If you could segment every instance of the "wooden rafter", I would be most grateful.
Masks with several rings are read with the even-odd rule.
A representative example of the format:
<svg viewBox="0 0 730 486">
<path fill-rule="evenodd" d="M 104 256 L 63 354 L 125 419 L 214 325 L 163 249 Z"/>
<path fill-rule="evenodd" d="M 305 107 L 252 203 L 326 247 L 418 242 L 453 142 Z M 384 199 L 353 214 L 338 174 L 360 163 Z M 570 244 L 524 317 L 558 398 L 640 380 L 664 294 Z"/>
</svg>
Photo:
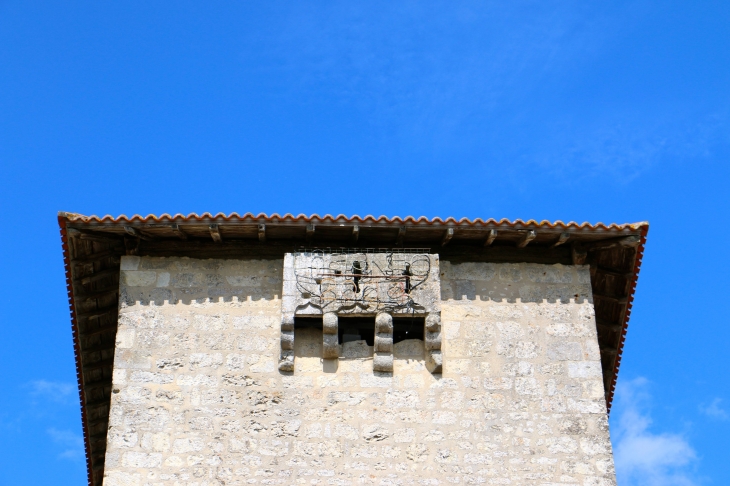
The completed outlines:
<svg viewBox="0 0 730 486">
<path fill-rule="evenodd" d="M 181 227 L 180 225 L 175 223 L 171 225 L 171 228 L 173 232 L 179 239 L 183 240 L 187 240 L 188 236 L 185 232 Z"/>
<path fill-rule="evenodd" d="M 210 224 L 209 227 L 209 231 L 212 238 L 214 242 L 219 243 L 223 241 L 220 233 L 219 226 L 218 224 Z"/>
<path fill-rule="evenodd" d="M 446 246 L 453 237 L 454 233 L 454 229 L 452 228 L 448 228 L 444 234 L 441 241 L 441 246 Z"/>
<path fill-rule="evenodd" d="M 567 242 L 571 236 L 570 233 L 564 232 L 565 233 L 561 233 L 557 241 L 551 245 L 551 249 L 559 246 Z"/>
<path fill-rule="evenodd" d="M 535 239 L 537 235 L 535 231 L 533 230 L 528 230 L 530 231 L 526 231 L 517 245 L 518 248 L 523 248 L 528 245 L 531 241 Z"/>
</svg>

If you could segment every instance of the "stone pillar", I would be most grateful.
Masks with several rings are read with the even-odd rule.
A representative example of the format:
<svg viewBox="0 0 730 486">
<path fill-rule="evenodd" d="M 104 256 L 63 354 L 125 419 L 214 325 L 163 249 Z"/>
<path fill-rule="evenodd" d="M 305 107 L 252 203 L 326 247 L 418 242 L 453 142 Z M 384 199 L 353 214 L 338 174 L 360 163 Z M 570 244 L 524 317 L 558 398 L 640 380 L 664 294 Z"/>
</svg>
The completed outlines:
<svg viewBox="0 0 730 486">
<path fill-rule="evenodd" d="M 376 315 L 375 326 L 374 355 L 374 371 L 389 372 L 393 372 L 393 320 L 391 315 L 387 313 L 380 313 Z"/>
<path fill-rule="evenodd" d="M 331 312 L 323 314 L 323 359 L 336 359 L 339 357 L 338 346 L 338 317 L 336 313 Z"/>
<path fill-rule="evenodd" d="M 281 321 L 280 354 L 279 364 L 278 367 L 280 371 L 294 371 L 294 315 L 290 314 L 284 314 Z"/>
<path fill-rule="evenodd" d="M 442 338 L 441 337 L 441 324 L 440 313 L 429 313 L 425 320 L 425 330 L 424 335 L 425 339 L 426 359 L 426 368 L 432 373 L 442 373 L 442 365 L 443 363 L 441 349 Z"/>
</svg>

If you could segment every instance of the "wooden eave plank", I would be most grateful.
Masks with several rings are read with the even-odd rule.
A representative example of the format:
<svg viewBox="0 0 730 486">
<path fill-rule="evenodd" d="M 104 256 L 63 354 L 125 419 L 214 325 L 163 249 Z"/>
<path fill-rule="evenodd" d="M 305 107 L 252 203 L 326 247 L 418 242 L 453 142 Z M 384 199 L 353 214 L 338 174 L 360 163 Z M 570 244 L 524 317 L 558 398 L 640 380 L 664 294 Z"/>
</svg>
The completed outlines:
<svg viewBox="0 0 730 486">
<path fill-rule="evenodd" d="M 498 229 L 499 233 L 497 244 L 517 244 L 523 236 L 526 228 L 531 228 L 524 225 L 516 227 L 491 225 L 486 226 L 451 226 L 440 224 L 407 224 L 407 232 L 401 246 L 421 246 L 426 242 L 440 242 L 445 228 L 451 227 L 455 230 L 452 243 L 486 240 L 492 227 Z M 630 229 L 616 230 L 565 228 L 536 227 L 536 236 L 529 246 L 550 246 L 563 233 L 570 233 L 572 242 L 587 243 L 639 233 Z M 396 241 L 400 223 L 378 223 L 376 224 L 359 224 L 360 230 L 359 240 L 366 241 L 373 245 L 388 247 L 396 245 L 388 242 L 395 236 Z M 281 239 L 290 240 L 306 239 L 306 222 L 266 222 L 266 241 Z M 351 225 L 340 223 L 318 222 L 315 241 L 326 245 L 328 239 L 339 245 L 351 239 Z M 253 222 L 239 223 L 218 220 L 220 231 L 224 239 L 258 239 L 258 223 Z M 170 229 L 170 223 L 160 223 L 146 224 L 133 223 L 126 226 L 137 228 L 152 237 L 167 238 L 178 238 Z M 210 239 L 209 225 L 207 221 L 177 222 L 189 238 Z M 116 234 L 124 234 L 123 225 L 106 223 L 94 225 L 94 231 L 109 231 Z"/>
</svg>

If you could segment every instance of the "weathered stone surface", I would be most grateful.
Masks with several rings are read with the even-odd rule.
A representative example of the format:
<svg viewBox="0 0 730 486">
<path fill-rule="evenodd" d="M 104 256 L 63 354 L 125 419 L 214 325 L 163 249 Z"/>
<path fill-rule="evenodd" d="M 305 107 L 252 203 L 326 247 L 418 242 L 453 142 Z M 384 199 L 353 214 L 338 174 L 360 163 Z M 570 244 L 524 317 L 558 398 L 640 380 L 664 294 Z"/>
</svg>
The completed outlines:
<svg viewBox="0 0 730 486">
<path fill-rule="evenodd" d="M 342 344 L 341 358 L 353 359 L 356 358 L 370 358 L 373 354 L 373 348 L 367 345 L 367 342 L 363 340 L 359 340 L 357 341 L 353 341 Z"/>
<path fill-rule="evenodd" d="M 332 253 L 313 251 L 286 254 L 284 259 L 282 300 L 284 312 L 300 315 L 332 312 L 339 315 L 352 314 L 374 314 L 381 312 L 406 315 L 416 312 L 423 315 L 441 310 L 439 255 L 404 252 Z"/>
<path fill-rule="evenodd" d="M 429 372 L 437 374 L 442 372 L 443 363 L 443 359 L 441 351 L 434 350 L 430 350 L 426 352 L 426 366 Z"/>
<path fill-rule="evenodd" d="M 441 320 L 440 313 L 436 312 L 432 312 L 427 315 L 425 321 L 425 326 L 427 331 L 434 332 L 439 332 L 441 329 Z"/>
<path fill-rule="evenodd" d="M 393 353 L 393 339 L 392 334 L 379 333 L 375 335 L 374 342 L 374 351 L 381 353 Z"/>
<path fill-rule="evenodd" d="M 375 353 L 373 360 L 373 368 L 375 371 L 386 372 L 393 372 L 393 363 L 394 359 L 392 354 L 388 353 Z"/>
<path fill-rule="evenodd" d="M 323 358 L 328 359 L 334 359 L 339 357 L 338 334 L 323 334 Z"/>
<path fill-rule="evenodd" d="M 338 334 L 338 317 L 336 313 L 328 312 L 323 315 L 323 333 L 328 334 Z"/>
<path fill-rule="evenodd" d="M 426 341 L 408 340 L 389 345 L 392 352 L 382 353 L 360 340 L 337 345 L 337 334 L 315 329 L 298 329 L 291 349 L 280 349 L 293 341 L 293 314 L 283 314 L 287 271 L 282 261 L 197 260 L 184 258 L 122 257 L 122 290 L 130 303 L 121 310 L 115 360 L 105 476 L 105 486 L 153 485 L 336 484 L 442 485 L 455 484 L 578 484 L 615 485 L 592 303 L 578 292 L 568 295 L 566 289 L 588 283 L 588 268 L 546 265 L 441 262 L 440 308 L 426 319 Z M 326 359 L 326 348 L 337 348 L 340 360 Z M 166 299 L 159 303 L 150 299 L 154 291 L 165 291 Z M 426 349 L 439 337 L 442 349 Z M 391 336 L 392 324 L 383 328 Z"/>
<path fill-rule="evenodd" d="M 391 315 L 387 313 L 380 313 L 376 315 L 375 324 L 375 332 L 378 333 L 388 334 L 392 333 L 393 329 L 393 320 Z"/>
<path fill-rule="evenodd" d="M 294 331 L 294 315 L 289 314 L 291 315 L 283 315 L 281 321 L 281 331 L 285 332 L 288 331 Z"/>
<path fill-rule="evenodd" d="M 281 350 L 294 350 L 294 331 L 282 331 L 280 336 Z"/>
<path fill-rule="evenodd" d="M 427 350 L 440 350 L 442 342 L 441 337 L 441 332 L 426 332 L 425 337 L 425 346 Z"/>
</svg>

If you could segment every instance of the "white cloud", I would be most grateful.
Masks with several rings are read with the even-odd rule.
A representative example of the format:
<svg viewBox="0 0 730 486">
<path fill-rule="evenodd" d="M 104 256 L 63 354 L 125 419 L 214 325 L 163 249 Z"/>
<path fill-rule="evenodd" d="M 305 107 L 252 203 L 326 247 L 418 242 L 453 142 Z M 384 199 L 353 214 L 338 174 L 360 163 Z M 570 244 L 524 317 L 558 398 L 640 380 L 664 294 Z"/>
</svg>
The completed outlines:
<svg viewBox="0 0 730 486">
<path fill-rule="evenodd" d="M 38 398 L 52 401 L 58 403 L 65 403 L 70 401 L 75 396 L 77 389 L 76 385 L 74 384 L 63 382 L 55 382 L 44 380 L 37 380 L 29 383 L 28 385 L 31 390 L 31 395 Z"/>
<path fill-rule="evenodd" d="M 724 409 L 721 406 L 722 399 L 716 397 L 708 406 L 700 405 L 700 411 L 709 417 L 717 420 L 726 421 L 730 419 L 730 414 Z"/>
<path fill-rule="evenodd" d="M 81 460 L 85 458 L 84 449 L 84 445 L 83 438 L 78 434 L 65 430 L 59 430 L 51 427 L 47 432 L 55 443 L 61 446 L 63 450 L 58 456 L 60 459 Z"/>
<path fill-rule="evenodd" d="M 616 395 L 617 399 L 614 410 L 616 415 L 612 417 L 612 437 L 614 444 L 614 456 L 619 483 L 623 486 L 694 486 L 700 484 L 691 469 L 697 458 L 696 452 L 681 434 L 668 432 L 655 432 L 651 430 L 652 420 L 647 407 L 651 398 L 647 390 L 649 383 L 644 377 L 618 384 Z"/>
</svg>

